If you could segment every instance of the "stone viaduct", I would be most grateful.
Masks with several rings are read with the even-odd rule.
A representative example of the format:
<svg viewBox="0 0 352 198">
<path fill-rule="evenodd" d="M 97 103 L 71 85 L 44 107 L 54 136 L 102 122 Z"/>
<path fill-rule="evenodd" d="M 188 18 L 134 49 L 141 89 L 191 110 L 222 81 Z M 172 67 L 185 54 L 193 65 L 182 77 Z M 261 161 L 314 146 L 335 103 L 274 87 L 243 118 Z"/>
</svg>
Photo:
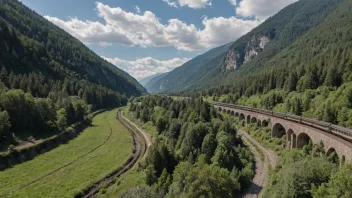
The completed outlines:
<svg viewBox="0 0 352 198">
<path fill-rule="evenodd" d="M 219 111 L 224 112 L 243 120 L 248 124 L 256 124 L 259 126 L 270 127 L 272 136 L 280 138 L 286 136 L 287 141 L 289 141 L 291 145 L 291 149 L 295 148 L 299 149 L 308 144 L 309 140 L 311 140 L 313 144 L 318 144 L 323 141 L 325 152 L 328 154 L 335 151 L 341 161 L 352 161 L 352 130 L 347 128 L 341 127 L 317 120 L 291 115 L 264 110 L 222 103 L 212 103 Z"/>
</svg>

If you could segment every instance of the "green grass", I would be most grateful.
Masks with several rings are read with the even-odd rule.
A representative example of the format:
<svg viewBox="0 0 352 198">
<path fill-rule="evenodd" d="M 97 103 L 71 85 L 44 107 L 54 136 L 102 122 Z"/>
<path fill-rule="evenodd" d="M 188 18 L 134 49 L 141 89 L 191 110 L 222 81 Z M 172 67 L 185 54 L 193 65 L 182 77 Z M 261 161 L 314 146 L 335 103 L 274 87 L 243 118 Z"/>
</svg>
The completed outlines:
<svg viewBox="0 0 352 198">
<path fill-rule="evenodd" d="M 104 197 L 110 198 L 114 198 L 124 193 L 130 188 L 145 184 L 146 178 L 146 177 L 145 173 L 141 170 L 133 169 L 133 170 L 126 173 L 122 175 L 118 178 L 116 178 L 116 182 L 110 186 L 106 189 L 105 188 L 101 189 L 97 195 L 95 196 L 106 198 Z"/>
<path fill-rule="evenodd" d="M 39 156 L 32 160 L 15 166 L 0 173 L 0 194 L 15 190 L 16 188 L 52 171 L 53 170 L 64 165 L 85 154 L 104 142 L 111 132 L 107 121 L 111 124 L 112 134 L 109 140 L 102 146 L 93 152 L 77 161 L 71 165 L 60 170 L 51 175 L 9 195 L 8 197 L 71 197 L 85 189 L 95 182 L 105 177 L 105 176 L 121 166 L 129 157 L 132 154 L 133 148 L 132 138 L 129 133 L 119 122 L 116 118 L 117 113 L 117 109 L 102 113 L 94 117 L 92 125 L 83 131 L 78 137 L 66 144 L 62 145 L 55 149 Z"/>
</svg>

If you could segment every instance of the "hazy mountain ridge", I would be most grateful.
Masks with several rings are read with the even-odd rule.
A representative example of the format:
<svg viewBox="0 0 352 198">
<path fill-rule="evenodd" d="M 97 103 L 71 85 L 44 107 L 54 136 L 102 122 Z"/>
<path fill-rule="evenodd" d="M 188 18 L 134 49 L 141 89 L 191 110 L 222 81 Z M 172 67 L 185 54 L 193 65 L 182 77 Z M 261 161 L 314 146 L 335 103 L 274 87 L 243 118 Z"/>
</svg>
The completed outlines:
<svg viewBox="0 0 352 198">
<path fill-rule="evenodd" d="M 202 55 L 198 56 L 179 67 L 170 72 L 162 78 L 157 80 L 154 84 L 150 84 L 148 91 L 152 93 L 156 93 L 173 91 L 178 90 L 176 91 L 181 91 L 187 89 L 189 85 L 196 82 L 202 78 L 207 73 L 213 69 L 214 69 L 213 65 L 220 63 L 220 60 L 223 60 L 225 55 L 232 43 L 229 43 L 224 45 L 210 50 Z"/>
<path fill-rule="evenodd" d="M 140 80 L 138 80 L 138 81 L 141 85 L 145 87 L 146 84 L 153 78 L 157 76 L 162 74 L 163 73 L 159 73 L 149 76 L 146 77 Z"/>
<path fill-rule="evenodd" d="M 168 72 L 164 73 L 160 73 L 159 75 L 154 76 L 148 81 L 144 87 L 146 88 L 149 93 L 151 93 L 151 90 L 157 85 L 155 85 L 158 81 L 170 73 Z"/>
</svg>

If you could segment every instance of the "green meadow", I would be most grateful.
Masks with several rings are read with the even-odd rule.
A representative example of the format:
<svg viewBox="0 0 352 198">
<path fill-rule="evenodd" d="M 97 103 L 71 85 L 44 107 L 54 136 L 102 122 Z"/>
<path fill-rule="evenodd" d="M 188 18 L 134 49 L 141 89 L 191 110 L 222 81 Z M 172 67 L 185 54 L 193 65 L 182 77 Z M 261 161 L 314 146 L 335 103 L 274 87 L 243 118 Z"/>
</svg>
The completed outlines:
<svg viewBox="0 0 352 198">
<path fill-rule="evenodd" d="M 125 161 L 132 155 L 133 149 L 133 142 L 130 134 L 121 124 L 117 119 L 117 109 L 111 111 L 107 111 L 97 115 L 93 119 L 92 126 L 88 127 L 77 137 L 66 144 L 61 145 L 57 148 L 53 150 L 38 156 L 32 160 L 15 166 L 0 172 L 0 195 L 12 192 L 4 197 L 72 197 L 88 188 L 92 184 L 100 180 L 113 171 L 122 166 Z M 56 169 L 63 166 L 88 153 L 103 143 L 106 141 L 103 145 L 89 154 L 81 158 L 70 165 L 19 190 L 16 189 L 51 172 Z M 109 138 L 111 126 L 112 132 Z"/>
</svg>

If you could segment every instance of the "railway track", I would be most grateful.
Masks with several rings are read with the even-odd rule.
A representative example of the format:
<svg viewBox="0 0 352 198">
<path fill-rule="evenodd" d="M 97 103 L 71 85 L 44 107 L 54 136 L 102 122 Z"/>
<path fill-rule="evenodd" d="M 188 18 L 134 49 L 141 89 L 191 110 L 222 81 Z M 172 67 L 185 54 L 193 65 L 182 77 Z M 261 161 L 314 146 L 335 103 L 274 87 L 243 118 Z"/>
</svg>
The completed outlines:
<svg viewBox="0 0 352 198">
<path fill-rule="evenodd" d="M 113 179 L 121 175 L 129 170 L 141 159 L 147 154 L 148 146 L 146 136 L 141 132 L 139 130 L 136 126 L 129 121 L 123 117 L 122 112 L 120 109 L 118 112 L 118 118 L 122 124 L 131 134 L 133 138 L 134 146 L 135 148 L 132 156 L 126 161 L 124 165 L 103 179 L 96 183 L 91 186 L 84 194 L 78 195 L 75 197 L 81 197 L 85 198 L 94 197 L 95 194 L 99 192 L 100 188 L 104 185 L 105 185 L 109 186 L 113 184 Z"/>
</svg>

